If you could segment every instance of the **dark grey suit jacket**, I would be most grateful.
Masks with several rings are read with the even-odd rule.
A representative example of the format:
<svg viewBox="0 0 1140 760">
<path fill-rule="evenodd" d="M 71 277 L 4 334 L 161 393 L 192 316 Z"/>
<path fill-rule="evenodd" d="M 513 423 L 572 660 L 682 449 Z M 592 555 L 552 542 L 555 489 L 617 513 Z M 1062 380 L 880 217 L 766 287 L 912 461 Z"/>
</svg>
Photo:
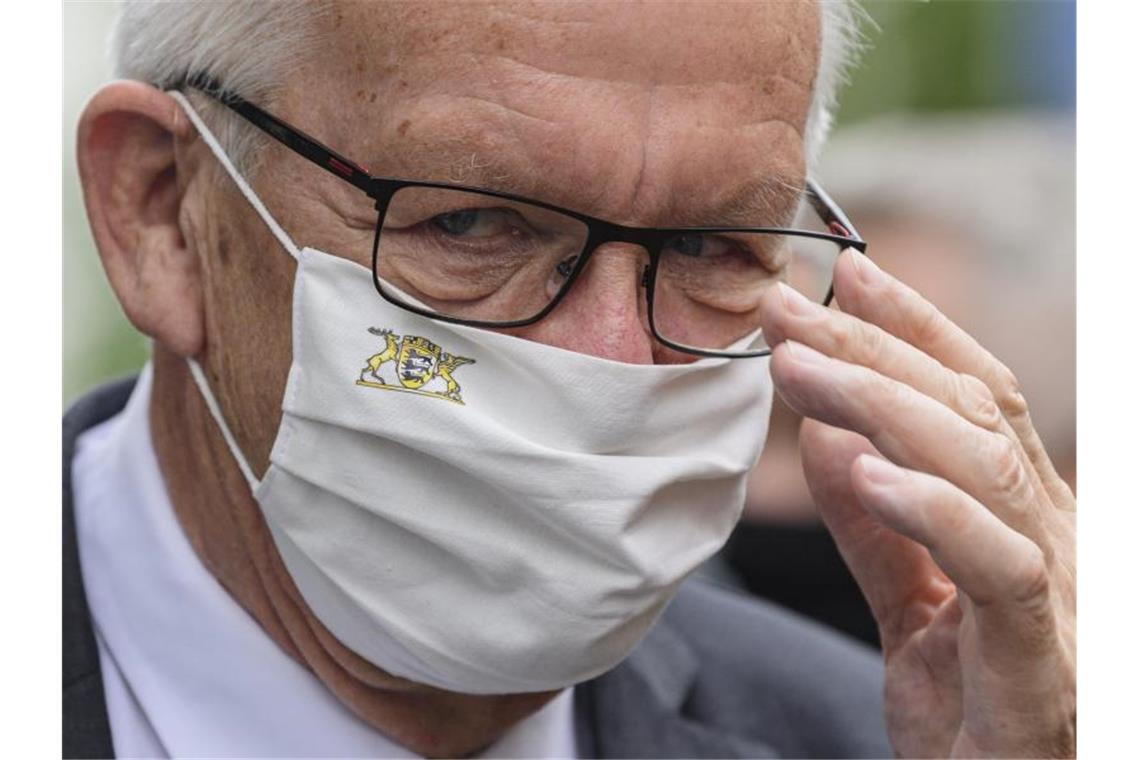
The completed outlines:
<svg viewBox="0 0 1140 760">
<path fill-rule="evenodd" d="M 585 757 L 891 757 L 882 716 L 882 669 L 878 657 L 865 647 L 792 614 L 738 593 L 693 580 L 687 582 L 651 633 L 625 661 L 611 671 L 576 688 L 575 712 L 579 752 Z M 81 576 L 72 504 L 71 465 L 77 435 L 122 410 L 134 384 L 133 378 L 101 388 L 77 403 L 64 417 L 63 428 L 63 757 L 112 757 L 113 750 L 96 645 Z"/>
</svg>

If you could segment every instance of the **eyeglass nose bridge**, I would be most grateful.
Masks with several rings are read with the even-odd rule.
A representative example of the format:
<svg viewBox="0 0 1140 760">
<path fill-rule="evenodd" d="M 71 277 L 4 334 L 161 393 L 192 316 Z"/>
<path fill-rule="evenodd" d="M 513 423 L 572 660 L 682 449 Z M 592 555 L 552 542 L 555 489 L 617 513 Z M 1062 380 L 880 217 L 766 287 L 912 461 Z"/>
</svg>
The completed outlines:
<svg viewBox="0 0 1140 760">
<path fill-rule="evenodd" d="M 595 247 L 612 242 L 617 242 L 639 246 L 652 253 L 654 249 L 658 248 L 671 233 L 660 229 L 631 227 L 612 223 L 606 223 L 594 226 L 591 230 L 591 239 L 590 244 Z"/>
<path fill-rule="evenodd" d="M 595 222 L 591 227 L 583 249 L 574 263 L 573 270 L 567 290 L 575 286 L 575 282 L 598 250 L 611 243 L 621 243 L 642 249 L 648 256 L 649 262 L 642 270 L 639 285 L 648 291 L 650 290 L 662 246 L 671 234 L 661 230 L 630 227 L 608 222 Z"/>
<path fill-rule="evenodd" d="M 590 259 L 598 249 L 611 243 L 620 243 L 640 248 L 646 252 L 650 260 L 650 269 L 654 266 L 663 245 L 671 233 L 662 230 L 631 227 L 610 223 L 592 225 L 577 267 L 579 271 L 587 265 Z M 646 284 L 643 277 L 642 285 Z"/>
</svg>

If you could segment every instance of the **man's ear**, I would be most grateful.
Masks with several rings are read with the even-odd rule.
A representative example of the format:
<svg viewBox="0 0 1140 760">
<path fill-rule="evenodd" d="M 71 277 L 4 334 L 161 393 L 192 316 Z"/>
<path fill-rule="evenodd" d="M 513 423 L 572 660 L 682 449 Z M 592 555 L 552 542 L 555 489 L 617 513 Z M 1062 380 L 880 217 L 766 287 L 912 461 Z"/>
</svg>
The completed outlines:
<svg viewBox="0 0 1140 760">
<path fill-rule="evenodd" d="M 176 100 L 161 91 L 142 82 L 120 81 L 103 86 L 90 100 L 79 119 L 77 143 L 78 166 L 88 218 L 106 275 L 128 319 L 136 328 L 180 356 L 195 356 L 203 350 L 205 338 L 201 276 L 197 254 L 189 245 L 180 225 L 185 179 L 179 182 L 176 145 L 196 136 Z"/>
</svg>

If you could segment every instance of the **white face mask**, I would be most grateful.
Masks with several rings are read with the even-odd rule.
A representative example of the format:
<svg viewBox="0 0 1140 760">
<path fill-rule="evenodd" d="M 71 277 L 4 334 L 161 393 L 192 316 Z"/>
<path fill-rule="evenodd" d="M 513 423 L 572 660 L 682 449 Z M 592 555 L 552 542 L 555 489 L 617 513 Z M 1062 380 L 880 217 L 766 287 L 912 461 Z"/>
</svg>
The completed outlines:
<svg viewBox="0 0 1140 760">
<path fill-rule="evenodd" d="M 388 673 L 451 691 L 487 695 L 551 690 L 582 682 L 617 665 L 640 641 L 688 574 L 724 544 L 742 509 L 745 479 L 764 442 L 772 393 L 766 360 L 704 359 L 685 365 L 631 365 L 484 330 L 439 322 L 399 309 L 376 293 L 370 271 L 356 263 L 309 248 L 299 251 L 230 163 L 201 119 L 180 94 L 173 92 L 211 149 L 298 264 L 293 297 L 293 356 L 279 429 L 265 476 L 258 480 L 237 448 L 200 367 L 191 361 L 192 375 L 253 491 L 290 575 L 317 618 L 346 646 Z"/>
</svg>

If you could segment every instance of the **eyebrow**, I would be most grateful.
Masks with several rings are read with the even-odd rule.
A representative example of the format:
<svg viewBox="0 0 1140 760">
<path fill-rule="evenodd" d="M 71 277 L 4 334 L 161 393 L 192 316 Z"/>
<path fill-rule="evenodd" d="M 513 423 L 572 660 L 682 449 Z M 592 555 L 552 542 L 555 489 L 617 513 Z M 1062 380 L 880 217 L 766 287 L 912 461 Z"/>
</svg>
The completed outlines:
<svg viewBox="0 0 1140 760">
<path fill-rule="evenodd" d="M 440 181 L 489 189 L 513 194 L 524 195 L 532 194 L 540 175 L 537 170 L 532 172 L 529 165 L 520 161 L 487 159 L 466 146 L 450 151 L 435 144 L 422 143 L 406 153 L 422 166 L 427 176 L 421 176 L 416 179 L 436 178 Z"/>
<path fill-rule="evenodd" d="M 413 179 L 447 182 L 530 198 L 619 223 L 593 202 L 601 191 L 599 186 L 576 181 L 573 185 L 562 184 L 563 193 L 544 192 L 546 175 L 540 166 L 510 154 L 491 160 L 457 139 L 453 146 L 425 142 L 408 145 L 407 157 L 424 168 L 422 173 Z M 793 178 L 781 173 L 766 173 L 757 176 L 731 191 L 700 203 L 667 209 L 666 222 L 671 226 L 789 226 L 806 191 L 804 177 Z"/>
<path fill-rule="evenodd" d="M 742 224 L 761 226 L 790 226 L 800 202 L 806 192 L 804 178 L 790 178 L 781 174 L 766 174 L 736 190 L 709 209 L 715 218 Z"/>
</svg>

